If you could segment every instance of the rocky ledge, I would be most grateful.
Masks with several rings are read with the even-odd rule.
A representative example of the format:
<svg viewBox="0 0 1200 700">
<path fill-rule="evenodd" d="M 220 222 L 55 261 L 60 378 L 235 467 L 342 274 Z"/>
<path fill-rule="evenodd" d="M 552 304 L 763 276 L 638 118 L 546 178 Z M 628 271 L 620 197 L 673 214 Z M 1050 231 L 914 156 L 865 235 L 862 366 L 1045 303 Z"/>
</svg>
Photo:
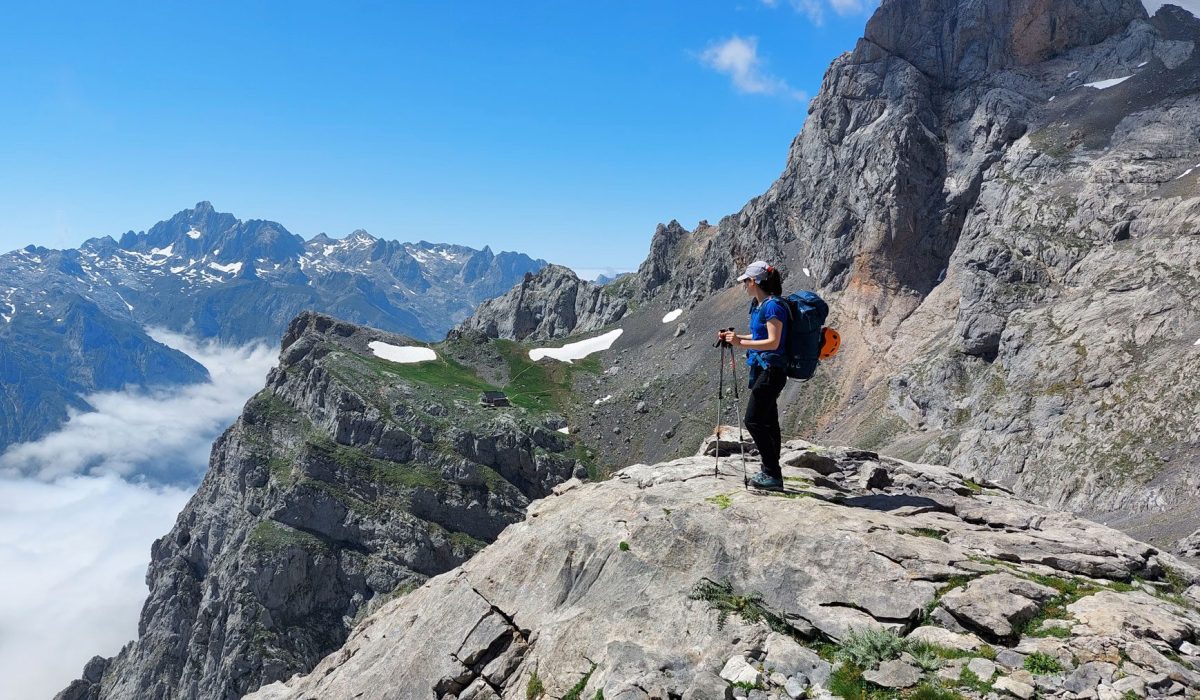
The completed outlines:
<svg viewBox="0 0 1200 700">
<path fill-rule="evenodd" d="M 382 607 L 357 625 L 342 648 L 325 658 L 311 673 L 267 686 L 248 697 L 266 700 L 315 697 L 480 699 L 496 698 L 648 699 L 847 697 L 1046 697 L 1107 699 L 1191 695 L 1199 691 L 1200 572 L 1169 555 L 1112 529 L 1023 501 L 995 484 L 943 467 L 905 462 L 870 452 L 791 441 L 784 454 L 786 491 L 773 494 L 743 488 L 741 457 L 690 457 L 659 464 L 630 466 L 603 483 L 568 482 L 528 507 L 526 518 L 470 560 Z"/>
</svg>

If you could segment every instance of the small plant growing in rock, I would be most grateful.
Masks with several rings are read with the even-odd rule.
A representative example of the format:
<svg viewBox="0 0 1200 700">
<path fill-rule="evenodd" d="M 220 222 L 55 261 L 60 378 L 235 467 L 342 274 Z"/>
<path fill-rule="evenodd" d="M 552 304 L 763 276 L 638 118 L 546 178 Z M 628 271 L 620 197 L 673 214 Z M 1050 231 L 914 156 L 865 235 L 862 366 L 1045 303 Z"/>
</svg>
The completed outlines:
<svg viewBox="0 0 1200 700">
<path fill-rule="evenodd" d="M 834 695 L 847 700 L 866 700 L 868 693 L 867 683 L 863 678 L 863 670 L 852 663 L 844 663 L 835 668 L 829 679 L 828 689 Z"/>
<path fill-rule="evenodd" d="M 1056 658 L 1043 652 L 1035 652 L 1027 657 L 1024 662 L 1024 669 L 1036 675 L 1041 675 L 1062 672 L 1062 665 Z"/>
<path fill-rule="evenodd" d="M 580 700 L 581 696 L 596 668 L 595 663 L 591 667 L 571 689 L 567 693 L 562 696 L 562 700 Z"/>
<path fill-rule="evenodd" d="M 906 643 L 895 631 L 888 629 L 866 629 L 851 631 L 843 641 L 838 654 L 840 659 L 865 669 L 873 668 L 881 662 L 897 658 L 905 649 Z"/>
<path fill-rule="evenodd" d="M 704 499 L 708 502 L 718 506 L 721 510 L 726 509 L 732 505 L 732 501 L 728 494 L 721 494 Z"/>
<path fill-rule="evenodd" d="M 624 552 L 629 551 L 630 547 L 627 541 L 621 541 L 619 544 L 619 550 Z"/>
<path fill-rule="evenodd" d="M 532 673 L 526 687 L 526 700 L 540 700 L 545 694 L 544 686 L 535 669 Z"/>
<path fill-rule="evenodd" d="M 923 683 L 915 689 L 909 697 L 910 700 L 963 700 L 963 696 L 951 690 L 928 683 Z"/>
<path fill-rule="evenodd" d="M 708 602 L 710 608 L 718 612 L 718 629 L 722 629 L 730 614 L 735 612 L 746 622 L 752 624 L 764 621 L 772 631 L 788 635 L 795 635 L 795 629 L 782 617 L 766 607 L 760 594 L 752 592 L 744 595 L 737 594 L 729 580 L 717 582 L 707 578 L 703 578 L 694 585 L 689 595 L 690 599 Z"/>
</svg>

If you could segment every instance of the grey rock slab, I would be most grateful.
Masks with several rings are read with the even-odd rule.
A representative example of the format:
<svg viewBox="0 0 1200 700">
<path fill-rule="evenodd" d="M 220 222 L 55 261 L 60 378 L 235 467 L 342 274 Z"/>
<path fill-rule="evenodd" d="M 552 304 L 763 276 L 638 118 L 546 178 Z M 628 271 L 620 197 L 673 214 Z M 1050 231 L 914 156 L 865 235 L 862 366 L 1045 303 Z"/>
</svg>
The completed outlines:
<svg viewBox="0 0 1200 700">
<path fill-rule="evenodd" d="M 806 697 L 809 684 L 806 678 L 799 676 L 794 676 L 788 679 L 784 685 L 784 690 L 788 697 L 794 700 L 802 697 Z"/>
<path fill-rule="evenodd" d="M 1111 687 L 1117 692 L 1122 695 L 1130 693 L 1139 698 L 1146 696 L 1146 681 L 1141 677 L 1134 675 L 1130 675 L 1113 681 Z"/>
<path fill-rule="evenodd" d="M 766 639 L 764 667 L 772 671 L 780 673 L 786 677 L 801 676 L 807 678 L 815 683 L 824 681 L 828 676 L 821 678 L 822 674 L 814 672 L 830 665 L 814 651 L 799 644 L 789 637 L 774 632 Z"/>
<path fill-rule="evenodd" d="M 863 674 L 863 679 L 884 687 L 899 689 L 907 688 L 917 684 L 921 678 L 920 670 L 909 664 L 899 660 L 883 661 L 877 669 L 868 671 Z"/>
<path fill-rule="evenodd" d="M 931 626 L 921 626 L 912 631 L 906 638 L 911 642 L 921 642 L 947 648 L 963 651 L 973 651 L 979 649 L 983 642 L 977 636 L 968 633 L 964 634 L 954 632 L 943 627 Z"/>
<path fill-rule="evenodd" d="M 762 680 L 762 673 L 748 662 L 744 656 L 736 656 L 730 658 L 722 668 L 718 676 L 732 684 L 744 683 L 757 686 Z"/>
<path fill-rule="evenodd" d="M 1023 668 L 1024 662 L 1027 657 L 1026 655 L 1009 649 L 1002 649 L 997 652 L 996 660 L 997 664 L 1006 669 L 1010 670 Z"/>
<path fill-rule="evenodd" d="M 1111 682 L 1117 669 L 1115 665 L 1102 662 L 1088 662 L 1080 665 L 1063 679 L 1063 687 L 1070 692 L 1077 694 L 1093 690 L 1102 683 L 1107 684 Z"/>
<path fill-rule="evenodd" d="M 1197 629 L 1184 618 L 1170 612 L 1162 600 L 1141 592 L 1121 593 L 1110 591 L 1102 591 L 1083 598 L 1067 606 L 1068 612 L 1082 624 L 1091 629 L 1095 634 L 1112 636 L 1121 635 L 1159 639 L 1172 646 L 1177 646 L 1192 638 Z"/>
<path fill-rule="evenodd" d="M 1035 693 L 1035 686 L 1016 680 L 1009 676 L 1002 676 L 992 683 L 994 689 L 1008 693 L 1023 700 L 1029 700 Z"/>
<path fill-rule="evenodd" d="M 1012 636 L 1016 626 L 1032 618 L 1038 611 L 1040 602 L 1050 599 L 1058 593 L 1053 589 L 1006 573 L 986 575 L 946 594 L 941 600 L 941 605 L 953 614 L 960 622 L 993 638 L 1006 638 Z"/>
<path fill-rule="evenodd" d="M 988 682 L 997 671 L 996 665 L 994 662 L 984 658 L 972 658 L 967 665 L 967 669 L 971 670 L 981 681 Z"/>
</svg>

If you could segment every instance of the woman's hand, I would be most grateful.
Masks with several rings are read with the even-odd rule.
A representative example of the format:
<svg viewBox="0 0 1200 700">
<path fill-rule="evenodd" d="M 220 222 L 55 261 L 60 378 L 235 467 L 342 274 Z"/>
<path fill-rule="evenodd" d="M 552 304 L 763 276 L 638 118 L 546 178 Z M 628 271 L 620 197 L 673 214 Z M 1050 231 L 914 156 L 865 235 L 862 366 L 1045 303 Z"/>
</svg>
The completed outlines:
<svg viewBox="0 0 1200 700">
<path fill-rule="evenodd" d="M 734 346 L 741 346 L 741 339 L 734 331 L 724 331 L 719 333 L 721 340 Z"/>
</svg>

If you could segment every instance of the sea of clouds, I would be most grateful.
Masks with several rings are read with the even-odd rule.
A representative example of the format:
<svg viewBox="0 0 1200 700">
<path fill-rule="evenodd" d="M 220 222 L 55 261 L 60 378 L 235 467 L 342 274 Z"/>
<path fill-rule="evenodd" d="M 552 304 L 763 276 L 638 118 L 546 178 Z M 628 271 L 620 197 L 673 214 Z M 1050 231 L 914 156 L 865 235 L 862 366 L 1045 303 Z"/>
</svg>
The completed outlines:
<svg viewBox="0 0 1200 700">
<path fill-rule="evenodd" d="M 64 428 L 37 441 L 13 446 L 0 457 L 0 632 L 0 700 L 51 697 L 80 675 L 85 662 L 95 654 L 111 656 L 136 636 L 139 611 L 147 593 L 145 575 L 152 541 L 166 533 L 204 474 L 212 441 L 237 418 L 245 401 L 263 387 L 265 375 L 276 361 L 276 350 L 265 343 L 234 347 L 198 341 L 167 331 L 151 331 L 154 338 L 193 357 L 210 371 L 211 382 L 183 387 L 101 393 L 86 397 L 96 412 L 73 414 Z"/>
</svg>

